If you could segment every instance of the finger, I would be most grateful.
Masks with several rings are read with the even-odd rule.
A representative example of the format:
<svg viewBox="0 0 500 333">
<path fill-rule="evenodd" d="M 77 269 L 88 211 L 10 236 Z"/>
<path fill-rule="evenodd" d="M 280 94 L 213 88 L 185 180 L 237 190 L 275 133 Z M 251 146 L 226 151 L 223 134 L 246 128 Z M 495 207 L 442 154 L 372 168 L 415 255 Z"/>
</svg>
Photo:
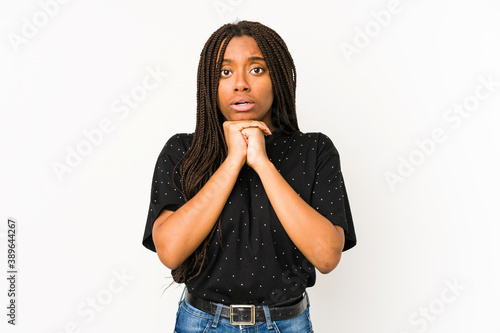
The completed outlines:
<svg viewBox="0 0 500 333">
<path fill-rule="evenodd" d="M 245 134 L 246 137 L 249 137 L 253 135 L 266 135 L 260 128 L 255 126 L 250 126 L 252 127 L 247 127 L 240 131 Z"/>
<path fill-rule="evenodd" d="M 253 126 L 257 127 L 262 130 L 264 134 L 269 135 L 271 135 L 272 134 L 269 128 L 264 122 L 256 121 L 251 123 L 255 124 Z"/>
<path fill-rule="evenodd" d="M 262 130 L 264 134 L 268 135 L 272 134 L 269 128 L 264 122 L 253 120 L 247 121 L 249 120 L 244 120 L 246 121 L 234 121 L 234 125 L 238 126 L 238 128 L 241 132 L 244 128 L 256 127 Z"/>
<path fill-rule="evenodd" d="M 248 145 L 249 141 L 248 143 L 248 134 L 245 133 L 243 129 L 242 131 L 240 131 L 241 134 L 246 144 Z"/>
</svg>

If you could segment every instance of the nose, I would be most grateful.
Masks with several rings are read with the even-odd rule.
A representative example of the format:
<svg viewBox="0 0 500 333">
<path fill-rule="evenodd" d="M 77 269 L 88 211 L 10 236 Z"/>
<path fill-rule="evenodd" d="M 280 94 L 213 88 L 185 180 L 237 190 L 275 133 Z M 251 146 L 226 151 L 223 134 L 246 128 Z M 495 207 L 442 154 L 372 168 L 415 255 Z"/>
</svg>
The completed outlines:
<svg viewBox="0 0 500 333">
<path fill-rule="evenodd" d="M 245 73 L 243 72 L 244 73 L 239 72 L 241 73 L 234 75 L 235 80 L 234 85 L 234 90 L 235 92 L 248 91 L 250 90 L 250 86 L 248 82 L 248 79 Z"/>
</svg>

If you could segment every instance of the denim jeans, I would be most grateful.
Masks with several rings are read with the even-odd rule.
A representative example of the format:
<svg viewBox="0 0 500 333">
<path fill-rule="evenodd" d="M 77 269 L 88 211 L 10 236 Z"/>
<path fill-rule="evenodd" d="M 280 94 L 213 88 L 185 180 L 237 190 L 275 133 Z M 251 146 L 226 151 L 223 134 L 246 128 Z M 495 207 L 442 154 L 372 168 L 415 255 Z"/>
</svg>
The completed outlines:
<svg viewBox="0 0 500 333">
<path fill-rule="evenodd" d="M 230 324 L 229 320 L 219 317 L 220 311 L 214 315 L 211 315 L 199 310 L 191 305 L 183 298 L 179 305 L 174 333 L 234 333 L 238 332 L 253 333 L 259 332 L 296 333 L 312 333 L 313 331 L 309 313 L 309 302 L 305 311 L 298 316 L 291 319 L 276 321 L 271 321 L 270 317 L 266 311 L 266 322 L 257 322 L 253 325 L 234 325 Z"/>
</svg>

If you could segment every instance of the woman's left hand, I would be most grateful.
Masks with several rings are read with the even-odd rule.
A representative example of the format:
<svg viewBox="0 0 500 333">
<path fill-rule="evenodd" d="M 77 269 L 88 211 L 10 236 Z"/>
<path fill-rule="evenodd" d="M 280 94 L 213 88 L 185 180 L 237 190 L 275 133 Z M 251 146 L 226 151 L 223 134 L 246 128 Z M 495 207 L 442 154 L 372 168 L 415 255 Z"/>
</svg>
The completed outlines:
<svg viewBox="0 0 500 333">
<path fill-rule="evenodd" d="M 246 163 L 255 170 L 257 171 L 258 166 L 265 163 L 269 161 L 266 151 L 265 144 L 265 137 L 263 132 L 260 128 L 256 127 L 249 127 L 242 130 L 241 132 L 244 138 L 247 143 L 247 154 Z"/>
</svg>

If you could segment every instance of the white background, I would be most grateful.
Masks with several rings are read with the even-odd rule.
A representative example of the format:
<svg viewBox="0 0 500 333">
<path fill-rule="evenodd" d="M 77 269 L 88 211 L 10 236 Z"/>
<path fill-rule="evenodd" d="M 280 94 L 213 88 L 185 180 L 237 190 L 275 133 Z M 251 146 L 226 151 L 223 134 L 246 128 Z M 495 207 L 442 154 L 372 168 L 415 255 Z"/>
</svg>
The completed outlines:
<svg viewBox="0 0 500 333">
<path fill-rule="evenodd" d="M 52 16 L 45 15 L 40 1 L 3 1 L 0 5 L 0 77 L 1 217 L 0 238 L 2 276 L 7 275 L 7 218 L 17 219 L 18 273 L 17 326 L 7 325 L 7 278 L 0 279 L 1 332 L 172 332 L 181 286 L 170 285 L 170 273 L 141 242 L 148 208 L 150 185 L 155 160 L 168 137 L 178 132 L 193 132 L 195 123 L 196 74 L 200 51 L 213 30 L 238 18 L 259 21 L 273 28 L 285 39 L 296 63 L 298 74 L 297 104 L 300 130 L 325 132 L 339 149 L 359 244 L 344 254 L 339 266 L 329 275 L 318 274 L 317 285 L 310 289 L 312 319 L 316 332 L 368 333 L 459 332 L 499 332 L 500 272 L 498 265 L 500 136 L 499 132 L 500 80 L 500 6 L 493 0 L 456 1 L 400 0 L 389 17 L 380 11 L 391 6 L 390 1 L 275 1 L 253 0 L 159 1 L 71 1 L 52 8 Z M 169 73 L 126 117 L 112 111 L 123 95 L 138 91 L 150 68 Z M 65 164 L 69 150 L 85 145 L 85 133 L 96 129 L 105 118 L 113 128 L 100 138 L 89 153 L 58 179 L 53 163 Z M 497 86 L 477 88 L 486 96 L 466 118 L 446 118 L 454 104 L 474 101 L 476 89 L 488 76 Z M 386 173 L 398 174 L 402 160 L 411 158 L 417 165 L 391 187 Z M 417 142 L 428 140 L 437 127 L 446 139 L 419 153 Z M 349 56 L 341 51 L 347 43 L 358 50 Z M 360 31 L 367 29 L 370 36 L 363 41 Z"/>
</svg>

